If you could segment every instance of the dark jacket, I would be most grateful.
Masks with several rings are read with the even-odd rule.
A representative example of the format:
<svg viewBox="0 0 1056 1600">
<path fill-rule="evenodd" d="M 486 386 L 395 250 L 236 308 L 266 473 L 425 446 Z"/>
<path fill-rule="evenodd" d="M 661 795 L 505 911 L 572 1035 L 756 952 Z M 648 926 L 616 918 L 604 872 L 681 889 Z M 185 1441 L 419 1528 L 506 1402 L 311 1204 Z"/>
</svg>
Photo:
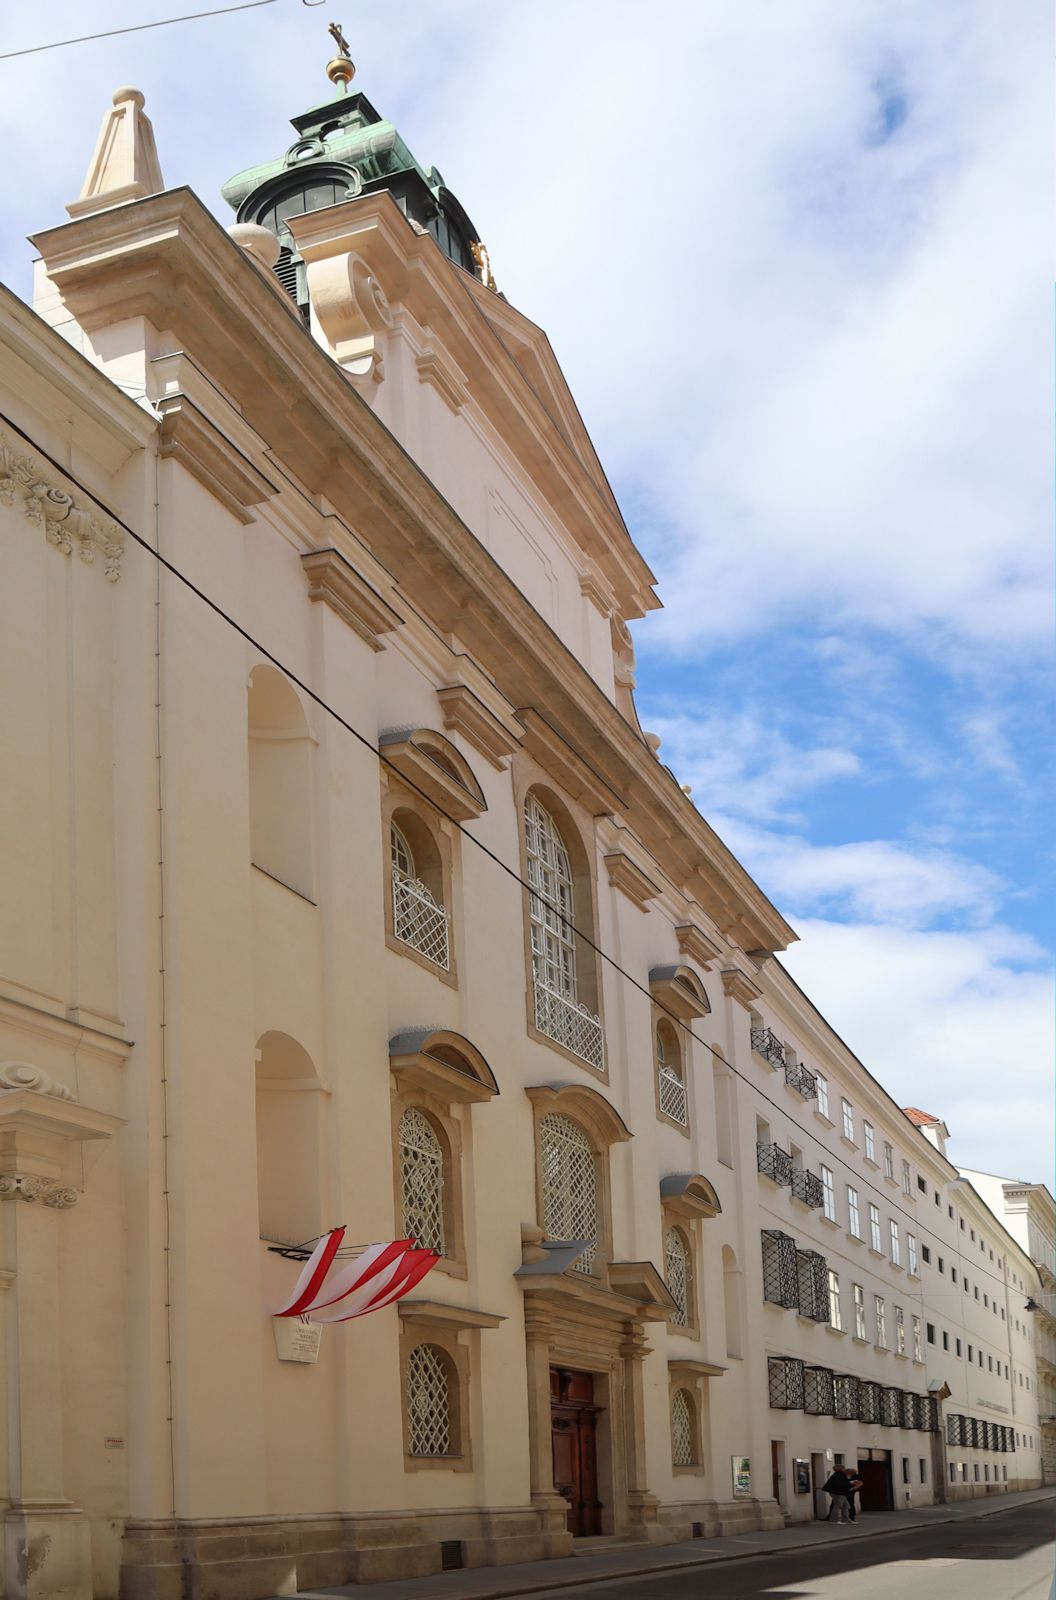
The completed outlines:
<svg viewBox="0 0 1056 1600">
<path fill-rule="evenodd" d="M 847 1475 L 842 1470 L 836 1470 L 830 1476 L 823 1487 L 824 1491 L 832 1495 L 851 1496 L 851 1483 Z"/>
</svg>

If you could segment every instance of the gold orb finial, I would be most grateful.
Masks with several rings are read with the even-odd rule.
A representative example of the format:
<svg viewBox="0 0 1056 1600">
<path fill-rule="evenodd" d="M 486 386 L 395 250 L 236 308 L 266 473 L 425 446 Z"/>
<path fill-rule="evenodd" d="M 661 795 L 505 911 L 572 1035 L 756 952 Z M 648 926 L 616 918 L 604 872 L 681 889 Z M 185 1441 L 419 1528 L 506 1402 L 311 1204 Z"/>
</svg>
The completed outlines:
<svg viewBox="0 0 1056 1600">
<path fill-rule="evenodd" d="M 338 55 L 329 61 L 326 68 L 327 77 L 334 83 L 344 87 L 352 81 L 356 70 L 349 54 L 349 46 L 339 23 L 330 23 L 328 29 L 337 46 Z"/>
</svg>

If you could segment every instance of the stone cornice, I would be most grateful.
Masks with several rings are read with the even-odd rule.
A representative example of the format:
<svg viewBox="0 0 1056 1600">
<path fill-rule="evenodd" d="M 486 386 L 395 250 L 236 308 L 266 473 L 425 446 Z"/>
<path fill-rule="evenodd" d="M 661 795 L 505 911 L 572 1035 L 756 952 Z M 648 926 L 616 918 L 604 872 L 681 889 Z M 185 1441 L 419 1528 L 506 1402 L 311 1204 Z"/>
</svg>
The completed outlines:
<svg viewBox="0 0 1056 1600">
<path fill-rule="evenodd" d="M 524 747 L 547 773 L 555 779 L 567 793 L 595 816 L 610 815 L 625 808 L 625 800 L 588 761 L 573 748 L 539 711 L 532 707 L 521 707 L 516 714 L 524 727 Z"/>
<path fill-rule="evenodd" d="M 326 604 L 376 651 L 384 649 L 380 635 L 393 631 L 405 622 L 406 618 L 391 600 L 379 594 L 336 549 L 330 547 L 303 554 L 300 559 L 308 581 L 309 598 Z"/>
<path fill-rule="evenodd" d="M 713 963 L 722 956 L 721 948 L 698 927 L 694 924 L 680 924 L 675 930 L 680 952 L 691 959 L 703 970 L 708 971 Z"/>
<path fill-rule="evenodd" d="M 738 968 L 724 968 L 720 974 L 725 994 L 747 1007 L 760 997 L 762 991 L 749 977 Z"/>
<path fill-rule="evenodd" d="M 485 705 L 466 683 L 458 683 L 444 686 L 437 690 L 437 696 L 442 708 L 443 724 L 446 729 L 457 731 L 498 770 L 504 770 L 508 763 L 508 759 L 518 748 L 523 738 L 523 729 L 518 725 L 510 726 Z"/>
<path fill-rule="evenodd" d="M 650 902 L 660 894 L 660 888 L 646 876 L 628 854 L 616 852 L 604 856 L 610 884 L 621 891 L 642 911 L 648 911 Z"/>
<path fill-rule="evenodd" d="M 263 455 L 262 448 L 228 403 L 182 351 L 153 360 L 150 371 L 158 387 L 157 410 L 161 418 L 161 457 L 177 459 L 244 525 L 254 521 L 253 508 L 276 495 L 279 488 L 251 461 L 250 450 Z"/>
<path fill-rule="evenodd" d="M 489 1329 L 497 1327 L 506 1319 L 504 1315 L 485 1312 L 433 1300 L 411 1300 L 403 1299 L 398 1302 L 397 1308 L 400 1319 L 405 1322 L 441 1325 L 464 1329 Z"/>
<path fill-rule="evenodd" d="M 524 703 L 526 690 L 575 749 L 628 801 L 623 816 L 672 881 L 699 902 L 723 933 L 753 948 L 782 949 L 794 939 L 792 930 L 591 678 L 361 399 L 343 373 L 306 332 L 293 307 L 283 307 L 236 245 L 190 191 L 184 189 L 132 203 L 35 236 L 35 241 L 74 316 L 89 328 L 139 315 L 175 336 L 204 370 L 221 372 L 249 426 L 295 467 L 295 476 L 315 494 L 325 494 L 349 526 L 370 526 L 374 556 L 400 575 L 400 586 L 441 631 L 455 632 L 513 704 Z"/>
<path fill-rule="evenodd" d="M 9 995 L 0 994 L 0 1024 L 31 1037 L 40 1038 L 66 1049 L 118 1066 L 123 1065 L 133 1047 L 130 1041 L 69 1020 Z"/>
</svg>

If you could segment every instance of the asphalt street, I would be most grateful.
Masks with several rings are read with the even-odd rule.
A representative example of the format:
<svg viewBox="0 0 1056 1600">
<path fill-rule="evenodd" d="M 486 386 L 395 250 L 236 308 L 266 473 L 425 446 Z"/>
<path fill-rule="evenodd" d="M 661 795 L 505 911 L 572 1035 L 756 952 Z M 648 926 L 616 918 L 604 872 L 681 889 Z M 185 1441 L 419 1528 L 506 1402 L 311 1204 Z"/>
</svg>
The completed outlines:
<svg viewBox="0 0 1056 1600">
<path fill-rule="evenodd" d="M 1053 1584 L 1053 1502 L 1015 1507 L 1004 1513 L 881 1537 L 802 1547 L 763 1557 L 673 1571 L 658 1572 L 548 1590 L 548 1600 L 590 1600 L 603 1596 L 618 1600 L 744 1600 L 756 1596 L 774 1596 L 781 1600 L 889 1600 L 897 1593 L 899 1600 L 1049 1600 Z"/>
</svg>

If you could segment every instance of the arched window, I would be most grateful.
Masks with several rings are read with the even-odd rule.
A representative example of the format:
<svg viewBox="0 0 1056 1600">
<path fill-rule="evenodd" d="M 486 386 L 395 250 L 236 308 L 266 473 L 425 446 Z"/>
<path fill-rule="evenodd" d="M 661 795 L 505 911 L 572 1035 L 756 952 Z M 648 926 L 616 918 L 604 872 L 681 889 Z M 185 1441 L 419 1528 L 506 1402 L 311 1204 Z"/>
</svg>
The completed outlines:
<svg viewBox="0 0 1056 1600">
<path fill-rule="evenodd" d="M 442 1257 L 446 1254 L 444 1219 L 444 1152 L 440 1139 L 430 1121 L 423 1112 L 413 1107 L 406 1110 L 400 1119 L 398 1139 L 403 1232 L 422 1247 L 433 1250 Z"/>
<path fill-rule="evenodd" d="M 285 677 L 274 668 L 259 666 L 250 675 L 248 698 L 248 747 L 250 828 L 250 856 L 253 864 L 297 892 L 311 899 L 313 891 L 311 807 L 311 740 L 301 701 Z"/>
<path fill-rule="evenodd" d="M 672 1462 L 677 1467 L 690 1467 L 696 1465 L 697 1459 L 695 1408 L 693 1398 L 685 1388 L 677 1388 L 672 1395 L 671 1406 Z"/>
<path fill-rule="evenodd" d="M 408 1454 L 419 1457 L 444 1457 L 456 1454 L 454 1419 L 457 1377 L 445 1352 L 433 1344 L 419 1344 L 411 1350 L 407 1360 L 406 1381 L 406 1398 L 408 1418 Z"/>
<path fill-rule="evenodd" d="M 561 1112 L 548 1112 L 540 1121 L 540 1154 L 542 1173 L 543 1230 L 550 1239 L 590 1239 L 591 1246 L 573 1262 L 574 1269 L 589 1274 L 594 1267 L 598 1229 L 597 1157 L 588 1137 L 578 1124 Z"/>
<path fill-rule="evenodd" d="M 605 1066 L 600 1019 L 580 1003 L 575 926 L 576 909 L 573 873 L 569 853 L 553 816 L 533 792 L 526 797 L 524 813 L 531 951 L 534 987 L 534 1020 L 539 1031 L 600 1070 Z"/>
<path fill-rule="evenodd" d="M 688 1101 L 683 1072 L 681 1048 L 674 1029 L 668 1021 L 662 1020 L 656 1027 L 655 1041 L 659 1107 L 662 1113 L 683 1126 L 688 1126 Z"/>
<path fill-rule="evenodd" d="M 665 1266 L 665 1281 L 677 1308 L 670 1320 L 677 1326 L 690 1327 L 694 1320 L 691 1246 L 680 1228 L 672 1226 L 666 1230 L 664 1242 Z"/>
<path fill-rule="evenodd" d="M 393 929 L 394 937 L 446 971 L 450 964 L 448 915 L 443 903 L 443 872 L 439 851 L 427 828 L 412 812 L 401 812 L 390 823 Z"/>
</svg>

